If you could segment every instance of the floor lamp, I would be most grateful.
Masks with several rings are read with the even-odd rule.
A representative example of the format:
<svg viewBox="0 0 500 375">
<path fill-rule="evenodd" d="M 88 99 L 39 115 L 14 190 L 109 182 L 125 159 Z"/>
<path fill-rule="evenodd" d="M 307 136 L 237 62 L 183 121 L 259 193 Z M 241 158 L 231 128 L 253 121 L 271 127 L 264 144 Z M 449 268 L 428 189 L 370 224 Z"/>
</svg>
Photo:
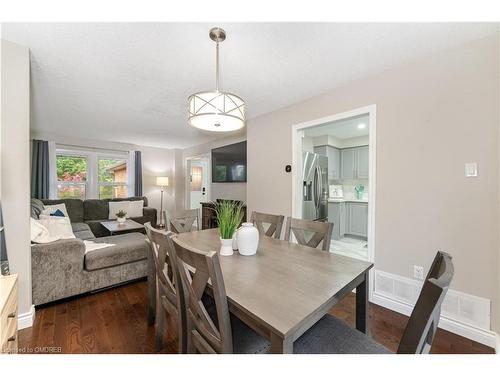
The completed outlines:
<svg viewBox="0 0 500 375">
<path fill-rule="evenodd" d="M 160 214 L 160 218 L 158 226 L 160 229 L 164 229 L 166 227 L 166 223 L 163 223 L 163 195 L 165 188 L 169 186 L 169 177 L 156 177 L 156 185 L 161 187 L 161 196 L 160 211 L 159 216 Z"/>
</svg>

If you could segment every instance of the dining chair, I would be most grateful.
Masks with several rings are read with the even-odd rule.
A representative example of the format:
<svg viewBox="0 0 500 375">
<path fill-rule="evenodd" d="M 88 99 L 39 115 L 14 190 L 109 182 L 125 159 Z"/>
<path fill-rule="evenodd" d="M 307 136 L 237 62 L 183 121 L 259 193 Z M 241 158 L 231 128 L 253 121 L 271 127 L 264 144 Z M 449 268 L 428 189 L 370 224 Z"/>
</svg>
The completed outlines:
<svg viewBox="0 0 500 375">
<path fill-rule="evenodd" d="M 257 212 L 253 210 L 251 217 L 251 221 L 257 228 L 260 234 L 278 239 L 280 238 L 284 219 L 284 215 L 276 215 Z M 266 231 L 264 224 L 270 224 Z"/>
<path fill-rule="evenodd" d="M 334 223 L 326 222 L 312 221 L 288 217 L 287 219 L 285 235 L 285 240 L 290 241 L 292 232 L 299 244 L 314 248 L 317 248 L 320 243 L 322 243 L 321 250 L 329 251 L 333 227 Z"/>
<path fill-rule="evenodd" d="M 175 233 L 183 233 L 192 231 L 200 228 L 199 213 L 199 209 L 190 209 L 188 210 L 184 210 L 172 212 L 166 211 L 163 212 L 164 216 L 164 220 L 167 230 L 171 231 Z M 196 227 L 193 225 L 196 221 Z"/>
<path fill-rule="evenodd" d="M 426 354 L 430 352 L 433 340 L 438 326 L 442 303 L 454 274 L 454 270 L 451 256 L 444 252 L 438 252 L 435 257 L 401 339 L 397 352 L 399 354 Z M 389 353 L 388 349 L 377 343 L 361 332 L 349 326 L 331 315 L 327 314 L 317 323 L 294 343 L 294 353 L 309 354 L 380 354 Z"/>
<path fill-rule="evenodd" d="M 237 353 L 241 354 L 248 353 L 264 353 L 270 348 L 270 343 L 246 325 L 235 316 L 229 313 L 228 304 L 222 272 L 217 252 L 204 252 L 181 243 L 175 235 L 172 239 L 175 249 L 179 278 L 183 286 L 188 334 L 188 353 L 207 353 L 216 354 Z M 212 298 L 207 298 L 207 294 L 204 293 L 207 287 L 210 287 Z"/>
<path fill-rule="evenodd" d="M 163 338 L 165 331 L 165 314 L 176 316 L 178 325 L 178 353 L 187 353 L 186 324 L 186 319 L 184 305 L 184 293 L 178 290 L 181 284 L 178 278 L 178 274 L 175 259 L 175 252 L 170 238 L 174 233 L 159 230 L 152 227 L 151 223 L 146 223 L 145 227 L 150 246 L 150 251 L 154 261 L 156 273 L 157 293 L 157 299 L 159 302 L 159 313 L 155 315 L 157 319 L 156 342 L 156 349 L 159 350 L 163 347 Z"/>
</svg>

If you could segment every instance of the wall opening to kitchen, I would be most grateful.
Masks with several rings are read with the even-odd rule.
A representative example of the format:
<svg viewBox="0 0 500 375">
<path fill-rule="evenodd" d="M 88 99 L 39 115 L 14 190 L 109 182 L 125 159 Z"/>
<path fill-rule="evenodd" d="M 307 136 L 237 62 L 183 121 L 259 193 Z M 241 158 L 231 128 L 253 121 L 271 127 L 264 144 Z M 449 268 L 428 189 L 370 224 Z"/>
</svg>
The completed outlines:
<svg viewBox="0 0 500 375">
<path fill-rule="evenodd" d="M 326 221 L 334 223 L 330 252 L 363 260 L 374 261 L 375 163 L 375 105 L 351 111 L 293 126 L 294 173 L 293 180 L 293 216 L 309 220 Z"/>
</svg>

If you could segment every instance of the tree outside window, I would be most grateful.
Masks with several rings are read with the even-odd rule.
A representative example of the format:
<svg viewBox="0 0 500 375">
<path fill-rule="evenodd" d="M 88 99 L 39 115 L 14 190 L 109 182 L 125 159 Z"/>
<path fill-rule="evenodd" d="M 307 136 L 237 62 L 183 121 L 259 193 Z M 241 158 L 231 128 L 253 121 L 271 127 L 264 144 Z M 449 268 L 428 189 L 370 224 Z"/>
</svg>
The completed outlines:
<svg viewBox="0 0 500 375">
<path fill-rule="evenodd" d="M 85 199 L 86 195 L 86 181 L 88 161 L 86 157 L 79 156 L 57 155 L 56 160 L 57 178 L 58 184 L 57 195 L 59 199 L 70 198 L 74 198 Z"/>
</svg>

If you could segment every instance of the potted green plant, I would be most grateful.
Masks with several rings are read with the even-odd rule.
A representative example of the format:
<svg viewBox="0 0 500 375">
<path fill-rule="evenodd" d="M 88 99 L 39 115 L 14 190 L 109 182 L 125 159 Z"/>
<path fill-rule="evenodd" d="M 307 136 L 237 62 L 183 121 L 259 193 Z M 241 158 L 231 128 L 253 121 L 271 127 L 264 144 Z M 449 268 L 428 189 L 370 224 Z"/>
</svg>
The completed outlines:
<svg viewBox="0 0 500 375">
<path fill-rule="evenodd" d="M 244 214 L 243 211 L 243 204 L 242 202 L 227 200 L 221 200 L 214 203 L 216 216 L 218 223 L 219 234 L 221 243 L 220 255 L 228 256 L 233 254 L 233 237 L 242 220 Z"/>
<path fill-rule="evenodd" d="M 126 219 L 127 212 L 123 210 L 121 210 L 116 213 L 117 218 L 117 222 L 120 224 L 121 224 L 125 223 Z"/>
</svg>

